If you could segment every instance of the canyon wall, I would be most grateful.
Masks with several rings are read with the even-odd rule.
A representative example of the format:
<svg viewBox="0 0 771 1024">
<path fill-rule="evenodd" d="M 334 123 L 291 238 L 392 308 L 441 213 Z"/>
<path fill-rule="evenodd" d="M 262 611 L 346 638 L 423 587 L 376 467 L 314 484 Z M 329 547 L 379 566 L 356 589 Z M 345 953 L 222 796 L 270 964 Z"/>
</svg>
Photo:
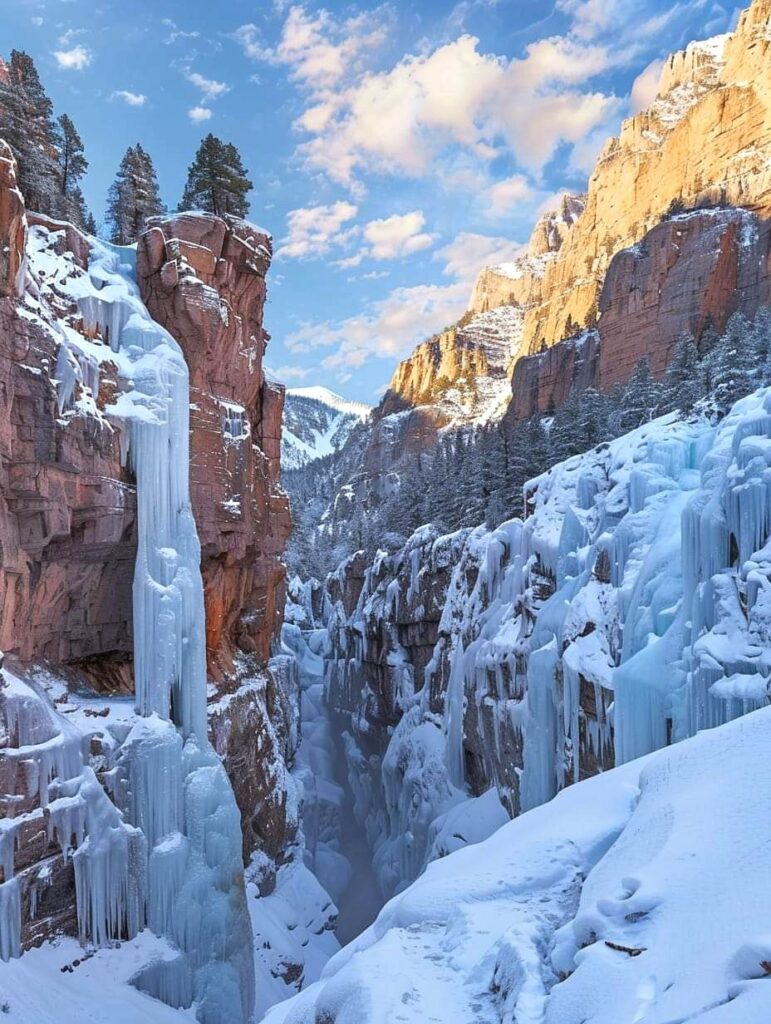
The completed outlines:
<svg viewBox="0 0 771 1024">
<path fill-rule="evenodd" d="M 2 142 L 0 150 L 0 645 L 12 670 L 31 683 L 41 705 L 53 698 L 60 712 L 81 723 L 89 765 L 100 778 L 133 688 L 132 585 L 137 544 L 135 479 L 125 456 L 127 437 L 117 409 L 128 385 L 110 348 L 110 329 L 88 326 L 79 297 L 90 274 L 90 241 L 73 227 L 25 212 L 10 151 Z M 191 498 L 202 547 L 210 692 L 209 733 L 230 774 L 241 815 L 244 859 L 262 850 L 266 864 L 278 862 L 297 831 L 297 800 L 289 770 L 297 744 L 298 694 L 296 674 L 287 659 L 270 657 L 283 613 L 284 575 L 281 554 L 290 526 L 288 503 L 278 483 L 282 388 L 265 380 L 261 362 L 267 338 L 262 322 L 271 239 L 243 221 L 184 215 L 158 221 L 139 242 L 136 262 L 138 283 L 151 315 L 180 342 L 191 374 Z M 12 698 L 0 696 L 0 729 L 11 749 L 0 755 L 3 800 L 7 815 L 29 814 L 15 868 L 23 877 L 23 945 L 75 926 L 73 872 L 47 825 L 46 803 L 19 773 L 14 748 L 20 742 Z M 263 886 L 270 889 L 272 873 L 263 869 Z"/>
<path fill-rule="evenodd" d="M 602 342 L 595 376 L 587 375 L 586 360 L 580 360 L 579 379 L 603 388 L 626 379 L 639 358 L 648 356 L 655 371 L 661 373 L 682 329 L 698 334 L 708 317 L 721 325 L 735 308 L 752 313 L 769 295 L 769 220 L 771 216 L 771 86 L 771 0 L 754 0 L 731 35 L 694 43 L 665 62 L 655 102 L 623 123 L 619 135 L 607 141 L 590 178 L 586 195 L 564 195 L 557 206 L 538 221 L 523 254 L 507 264 L 482 269 L 474 285 L 468 311 L 459 324 L 420 346 L 397 368 L 382 407 L 388 413 L 400 403 L 445 405 L 445 396 L 455 385 L 457 402 L 446 413 L 448 422 L 474 421 L 474 396 L 464 395 L 469 364 L 475 361 L 484 376 L 484 341 L 474 337 L 479 318 L 497 310 L 507 310 L 507 321 L 501 320 L 501 342 L 508 346 L 507 372 L 514 377 L 511 416 L 518 418 L 561 402 L 569 389 L 575 337 L 599 325 Z M 563 351 L 552 357 L 544 351 L 568 339 Z M 485 408 L 489 419 L 504 410 Z"/>
</svg>

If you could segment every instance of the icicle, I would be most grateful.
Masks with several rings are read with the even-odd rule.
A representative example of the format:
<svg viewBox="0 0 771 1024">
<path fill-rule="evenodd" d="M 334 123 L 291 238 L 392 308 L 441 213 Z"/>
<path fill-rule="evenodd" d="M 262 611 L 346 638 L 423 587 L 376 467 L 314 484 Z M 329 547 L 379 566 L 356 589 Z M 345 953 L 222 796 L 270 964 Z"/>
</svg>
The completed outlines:
<svg viewBox="0 0 771 1024">
<path fill-rule="evenodd" d="M 445 702 L 445 729 L 447 737 L 447 757 L 450 782 L 457 788 L 462 789 L 465 784 L 465 761 L 463 741 L 465 705 L 464 648 L 460 639 L 452 657 L 452 662 Z"/>
</svg>

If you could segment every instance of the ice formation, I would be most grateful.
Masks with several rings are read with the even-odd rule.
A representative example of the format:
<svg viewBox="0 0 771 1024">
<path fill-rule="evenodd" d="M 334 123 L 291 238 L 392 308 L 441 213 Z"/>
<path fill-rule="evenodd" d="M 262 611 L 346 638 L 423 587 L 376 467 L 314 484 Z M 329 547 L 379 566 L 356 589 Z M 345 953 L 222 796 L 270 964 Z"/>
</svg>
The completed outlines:
<svg viewBox="0 0 771 1024">
<path fill-rule="evenodd" d="M 134 279 L 135 251 L 107 246 L 92 240 L 88 273 L 69 273 L 57 283 L 78 305 L 93 343 L 63 325 L 58 370 L 60 408 L 64 416 L 76 401 L 94 405 L 102 361 L 116 363 L 124 388 L 104 414 L 124 427 L 129 438 L 124 454 L 137 476 L 138 544 L 134 584 L 134 646 L 136 717 L 114 727 L 116 744 L 104 780 L 113 802 L 84 760 L 83 736 L 37 694 L 20 682 L 5 695 L 17 733 L 13 756 L 36 758 L 40 808 L 46 809 L 65 856 L 73 855 L 81 938 L 98 944 L 135 934 L 146 925 L 172 942 L 180 954 L 138 970 L 133 980 L 136 987 L 176 1007 L 194 1007 L 203 1024 L 245 1024 L 251 1017 L 255 992 L 251 932 L 244 892 L 240 818 L 227 774 L 207 739 L 205 625 L 199 544 L 189 496 L 189 391 L 187 366 L 177 342 L 148 316 Z M 35 228 L 31 240 L 31 271 L 54 279 L 62 272 L 44 228 Z M 0 835 L 5 882 L 0 892 L 3 907 L 13 911 L 18 903 L 12 872 L 13 831 L 20 819 L 7 820 Z M 2 956 L 19 954 L 18 929 L 4 925 L 0 931 Z M 224 411 L 227 429 L 240 430 L 237 409 Z M 2 913 L 1 921 L 19 918 Z"/>
<path fill-rule="evenodd" d="M 566 786 L 769 704 L 771 587 L 771 392 L 763 389 L 741 400 L 718 425 L 704 416 L 685 420 L 669 415 L 555 467 L 527 485 L 528 518 L 441 538 L 424 526 L 396 556 L 381 556 L 368 571 L 357 607 L 349 613 L 337 599 L 328 615 L 327 689 L 331 703 L 350 714 L 357 736 L 349 744 L 351 775 L 360 792 L 360 815 L 372 842 L 377 873 L 385 893 L 401 890 L 434 858 L 437 821 L 490 786 L 511 816 L 542 804 Z M 428 595 L 443 571 L 448 580 L 437 597 L 443 608 L 434 653 L 423 671 L 411 660 L 401 641 L 423 618 L 417 594 Z M 401 710 L 380 763 L 363 754 L 381 693 Z"/>
</svg>

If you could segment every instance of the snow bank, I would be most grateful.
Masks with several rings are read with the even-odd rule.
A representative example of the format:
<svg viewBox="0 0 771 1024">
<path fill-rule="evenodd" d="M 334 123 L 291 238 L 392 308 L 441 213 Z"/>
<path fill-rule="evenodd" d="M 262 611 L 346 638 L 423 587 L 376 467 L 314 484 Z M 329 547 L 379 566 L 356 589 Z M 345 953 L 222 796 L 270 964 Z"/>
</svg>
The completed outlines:
<svg viewBox="0 0 771 1024">
<path fill-rule="evenodd" d="M 343 1024 L 380 1024 L 416 1021 L 545 1024 L 617 1024 L 621 1021 L 669 1024 L 676 1020 L 765 1024 L 771 1004 L 767 963 L 771 958 L 768 924 L 771 895 L 766 853 L 771 842 L 771 769 L 767 755 L 771 738 L 771 709 L 765 709 L 676 746 L 570 787 L 548 804 L 523 814 L 476 847 L 466 848 L 430 865 L 422 876 L 384 908 L 374 926 L 330 961 L 319 983 L 266 1015 L 266 1024 L 310 1024 L 327 1019 Z"/>
</svg>

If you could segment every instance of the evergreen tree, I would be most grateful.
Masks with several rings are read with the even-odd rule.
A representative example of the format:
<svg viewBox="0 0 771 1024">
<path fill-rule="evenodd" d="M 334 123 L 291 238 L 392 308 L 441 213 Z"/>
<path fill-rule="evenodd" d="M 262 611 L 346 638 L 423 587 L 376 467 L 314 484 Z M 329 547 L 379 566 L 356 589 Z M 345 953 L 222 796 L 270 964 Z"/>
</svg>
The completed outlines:
<svg viewBox="0 0 771 1024">
<path fill-rule="evenodd" d="M 58 120 L 60 143 L 58 157 L 60 172 L 61 215 L 81 228 L 86 228 L 93 219 L 87 209 L 79 183 L 88 168 L 88 162 L 85 157 L 83 143 L 74 124 L 67 114 L 62 114 Z"/>
<path fill-rule="evenodd" d="M 218 216 L 229 214 L 239 217 L 246 217 L 250 209 L 246 196 L 253 186 L 243 165 L 240 154 L 234 145 L 224 143 L 210 133 L 202 142 L 190 167 L 184 193 L 179 207 L 180 211 L 194 209 L 207 211 Z"/>
<path fill-rule="evenodd" d="M 685 331 L 678 340 L 665 375 L 661 408 L 661 412 L 680 410 L 687 415 L 692 412 L 696 403 L 704 394 L 704 375 L 700 363 L 698 350 L 691 334 Z"/>
<path fill-rule="evenodd" d="M 651 373 L 648 357 L 639 360 L 622 393 L 620 402 L 611 418 L 611 430 L 617 436 L 628 432 L 658 416 L 662 396 L 662 389 Z"/>
<path fill-rule="evenodd" d="M 736 400 L 752 391 L 756 384 L 757 375 L 756 352 L 753 342 L 751 326 L 747 318 L 741 313 L 736 312 L 729 318 L 724 334 L 707 358 L 707 362 L 710 390 L 719 412 L 725 413 Z"/>
<path fill-rule="evenodd" d="M 139 143 L 126 151 L 109 194 L 107 217 L 111 242 L 121 245 L 128 245 L 135 242 L 144 229 L 148 219 L 165 211 L 160 198 L 157 177 L 151 157 Z"/>
<path fill-rule="evenodd" d="M 53 106 L 43 87 L 33 60 L 27 53 L 13 50 L 8 67 L 8 81 L 0 83 L 0 134 L 11 146 L 18 163 L 18 184 L 28 208 L 50 216 L 61 216 L 64 212 L 62 208 L 61 171 L 59 161 L 60 129 L 53 116 Z"/>
</svg>

